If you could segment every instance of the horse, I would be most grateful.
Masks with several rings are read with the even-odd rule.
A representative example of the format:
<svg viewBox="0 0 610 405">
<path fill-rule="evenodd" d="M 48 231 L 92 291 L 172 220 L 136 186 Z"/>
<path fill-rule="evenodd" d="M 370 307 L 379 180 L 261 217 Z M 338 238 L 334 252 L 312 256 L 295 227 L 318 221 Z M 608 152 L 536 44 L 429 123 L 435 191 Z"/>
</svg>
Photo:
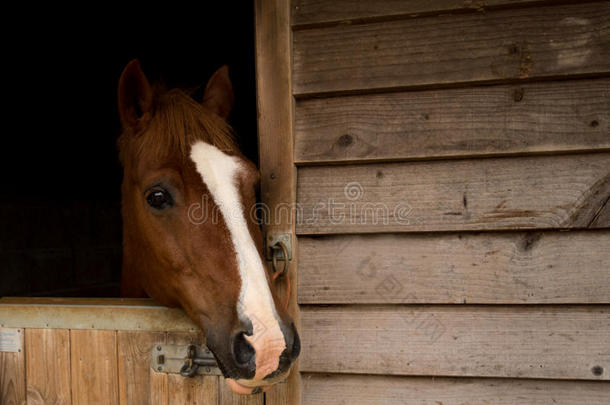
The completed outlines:
<svg viewBox="0 0 610 405">
<path fill-rule="evenodd" d="M 122 297 L 149 297 L 167 307 L 180 307 L 205 333 L 206 341 L 231 389 L 238 394 L 251 394 L 267 390 L 276 383 L 286 378 L 300 351 L 299 337 L 293 321 L 280 299 L 276 295 L 262 255 L 263 241 L 260 225 L 250 212 L 256 201 L 256 192 L 260 177 L 256 166 L 239 151 L 233 132 L 227 121 L 234 102 L 234 93 L 227 66 L 219 68 L 207 82 L 202 101 L 196 101 L 188 92 L 149 83 L 138 60 L 132 60 L 124 69 L 119 80 L 118 105 L 122 131 L 118 139 L 119 158 L 123 167 L 122 195 L 123 251 L 121 293 Z"/>
</svg>

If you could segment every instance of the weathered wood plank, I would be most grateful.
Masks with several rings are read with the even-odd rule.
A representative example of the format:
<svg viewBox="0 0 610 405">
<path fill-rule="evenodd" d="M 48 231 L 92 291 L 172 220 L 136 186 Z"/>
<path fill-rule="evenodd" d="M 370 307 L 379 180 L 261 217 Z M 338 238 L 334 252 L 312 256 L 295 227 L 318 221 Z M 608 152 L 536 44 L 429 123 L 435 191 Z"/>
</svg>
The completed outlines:
<svg viewBox="0 0 610 405">
<path fill-rule="evenodd" d="M 168 390 L 169 404 L 200 405 L 217 404 L 219 399 L 219 377 L 215 376 L 204 376 L 198 375 L 191 378 L 185 378 L 178 374 L 168 374 L 167 378 L 168 382 Z M 204 342 L 203 334 L 194 332 L 188 333 L 177 332 L 167 334 L 167 344 L 187 344 L 192 343 L 200 345 Z"/>
<path fill-rule="evenodd" d="M 499 7 L 534 5 L 557 2 L 552 0 L 491 0 L 481 1 L 473 0 L 469 1 L 459 0 L 412 0 L 408 1 L 400 0 L 377 0 L 373 2 L 357 0 L 292 0 L 292 23 L 294 29 L 315 25 L 343 23 L 361 20 L 404 17 L 411 18 L 426 15 L 453 12 L 463 12 L 474 11 L 481 12 Z"/>
<path fill-rule="evenodd" d="M 34 328 L 85 329 L 159 331 L 194 331 L 199 329 L 184 313 L 181 309 L 163 307 L 148 299 L 124 299 L 38 298 L 21 297 L 23 298 L 0 298 L 0 325 L 15 327 Z"/>
<path fill-rule="evenodd" d="M 28 405 L 68 405 L 72 404 L 71 395 L 70 352 L 70 331 L 65 329 L 26 329 L 26 347 L 26 366 L 27 400 Z"/>
<path fill-rule="evenodd" d="M 300 168 L 297 193 L 300 217 L 297 224 L 297 234 L 382 232 L 555 228 L 590 227 L 606 227 L 610 225 L 600 221 L 599 211 L 610 195 L 610 153 L 593 154 L 421 162 Z"/>
<path fill-rule="evenodd" d="M 402 88 L 414 86 L 436 86 L 472 82 L 496 82 L 509 79 L 525 79 L 571 75 L 610 73 L 610 61 L 605 55 L 610 54 L 610 2 L 600 2 L 574 5 L 515 9 L 464 15 L 452 15 L 406 20 L 295 31 L 293 38 L 293 93 L 298 96 L 326 93 L 349 92 L 376 89 Z"/>
<path fill-rule="evenodd" d="M 98 307 L 102 309 L 110 307 L 118 307 L 145 308 L 165 308 L 148 298 L 94 298 L 72 297 L 0 297 L 0 304 L 33 305 L 49 305 L 64 306 L 68 305 L 73 306 L 85 306 Z"/>
<path fill-rule="evenodd" d="M 119 405 L 117 353 L 116 331 L 97 330 L 70 330 L 71 350 L 72 403 L 93 405 L 97 404 L 104 405 Z"/>
<path fill-rule="evenodd" d="M 578 405 L 582 404 L 603 405 L 610 403 L 610 384 L 598 382 L 500 379 L 406 377 L 344 375 L 325 374 L 304 374 L 303 379 L 303 405 L 338 405 L 342 404 L 359 405 L 400 404 L 432 404 L 455 405 L 469 404 L 526 405 Z"/>
<path fill-rule="evenodd" d="M 155 345 L 165 343 L 166 336 L 165 332 L 141 332 L 117 331 L 118 353 L 119 396 L 121 405 L 142 404 L 167 405 L 167 375 L 163 373 L 155 373 L 151 368 L 151 351 Z"/>
<path fill-rule="evenodd" d="M 610 231 L 600 231 L 437 234 L 404 234 L 346 235 L 327 237 L 299 237 L 299 250 L 300 276 L 298 294 L 299 304 L 349 304 L 356 303 L 379 304 L 393 303 L 484 304 L 561 304 L 565 303 L 610 304 Z"/>
<path fill-rule="evenodd" d="M 150 401 L 151 405 L 170 405 L 169 398 L 169 387 L 168 376 L 164 373 L 156 373 L 152 372 L 150 378 Z M 167 343 L 167 333 L 163 333 L 160 342 Z"/>
<path fill-rule="evenodd" d="M 198 376 L 191 378 L 185 378 L 179 375 L 168 375 L 169 383 L 169 404 L 200 405 L 216 404 L 218 400 L 218 377 L 214 376 Z"/>
<path fill-rule="evenodd" d="M 559 82 L 423 91 L 301 100 L 296 103 L 295 122 L 295 159 L 297 163 L 343 162 L 369 160 L 419 159 L 423 158 L 579 151 L 610 148 L 610 79 Z"/>
<path fill-rule="evenodd" d="M 261 393 L 252 395 L 240 395 L 233 393 L 228 385 L 224 379 L 225 378 L 220 377 L 219 388 L 219 399 L 220 397 L 219 405 L 261 405 L 265 404 L 265 394 Z"/>
<path fill-rule="evenodd" d="M 610 306 L 575 307 L 487 306 L 449 306 L 445 307 L 411 306 L 370 307 L 301 307 L 303 351 L 300 368 L 305 372 L 320 372 L 483 377 L 497 377 L 610 380 L 610 349 L 607 342 L 610 331 Z"/>
<path fill-rule="evenodd" d="M 25 355 L 23 349 L 19 352 L 0 352 L 0 403 L 3 405 L 21 405 L 25 403 L 26 399 L 26 386 Z M 21 347 L 24 347 L 24 333 L 23 329 L 18 329 L 19 336 L 21 343 Z"/>
<path fill-rule="evenodd" d="M 163 373 L 152 373 L 150 377 L 150 401 L 151 405 L 170 405 L 169 396 L 169 387 L 168 376 Z"/>
<path fill-rule="evenodd" d="M 290 1 L 282 0 L 254 0 L 256 67 L 259 154 L 261 179 L 261 201 L 273 211 L 284 205 L 293 206 L 296 200 L 296 169 L 293 162 L 293 106 L 291 69 L 292 47 L 292 38 L 290 24 Z M 266 395 L 265 404 L 270 405 L 300 404 L 300 383 L 299 383 L 298 363 L 292 366 L 292 371 L 287 383 L 278 385 Z M 264 232 L 268 237 L 274 234 L 289 234 L 295 240 L 294 220 L 276 218 L 265 223 Z M 291 290 L 295 292 L 297 284 L 297 264 L 295 259 L 288 263 L 286 271 L 290 274 Z M 296 302 L 296 295 L 292 293 L 287 312 L 292 316 L 298 330 L 299 326 L 298 306 Z M 279 286 L 277 293 L 281 297 L 285 287 Z"/>
</svg>

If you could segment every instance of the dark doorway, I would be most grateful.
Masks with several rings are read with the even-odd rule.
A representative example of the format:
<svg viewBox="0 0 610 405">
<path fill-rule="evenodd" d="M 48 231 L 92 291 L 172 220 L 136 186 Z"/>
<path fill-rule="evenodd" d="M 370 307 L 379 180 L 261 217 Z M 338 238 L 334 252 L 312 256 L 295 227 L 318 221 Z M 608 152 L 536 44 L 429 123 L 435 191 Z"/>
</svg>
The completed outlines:
<svg viewBox="0 0 610 405">
<path fill-rule="evenodd" d="M 56 10 L 50 15 L 29 16 L 19 25 L 29 38 L 9 45 L 10 67 L 11 113 L 6 117 L 5 128 L 12 128 L 5 135 L 2 157 L 3 184 L 0 188 L 0 295 L 47 296 L 117 296 L 121 267 L 120 168 L 117 156 L 116 141 L 120 131 L 116 103 L 117 82 L 123 68 L 132 58 L 138 58 L 150 80 L 161 80 L 169 87 L 201 88 L 214 71 L 223 64 L 229 64 L 236 95 L 236 104 L 231 120 L 247 156 L 257 162 L 253 11 L 251 3 L 238 1 L 212 5 L 204 2 L 190 9 L 161 9 L 126 15 L 124 10 L 113 10 L 113 17 L 106 12 L 71 10 L 63 15 Z"/>
</svg>

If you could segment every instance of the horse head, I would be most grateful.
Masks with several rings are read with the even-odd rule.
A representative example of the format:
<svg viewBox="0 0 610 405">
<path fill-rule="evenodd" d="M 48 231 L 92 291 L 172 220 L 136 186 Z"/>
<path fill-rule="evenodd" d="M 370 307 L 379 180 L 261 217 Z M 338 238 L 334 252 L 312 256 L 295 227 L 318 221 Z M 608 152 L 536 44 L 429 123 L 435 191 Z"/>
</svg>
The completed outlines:
<svg viewBox="0 0 610 405">
<path fill-rule="evenodd" d="M 292 320 L 271 287 L 272 283 L 262 256 L 262 232 L 251 212 L 256 203 L 256 193 L 259 177 L 257 167 L 240 153 L 232 136 L 232 131 L 226 121 L 233 104 L 233 91 L 226 66 L 220 68 L 208 82 L 201 103 L 181 90 L 167 90 L 149 83 L 138 61 L 131 61 L 121 75 L 118 92 L 119 110 L 123 131 L 119 139 L 120 158 L 123 166 L 122 205 L 124 244 L 122 296 L 149 296 L 165 306 L 182 307 L 189 317 L 206 332 L 206 342 L 233 391 L 244 394 L 258 392 L 285 378 L 300 349 L 299 337 Z"/>
</svg>

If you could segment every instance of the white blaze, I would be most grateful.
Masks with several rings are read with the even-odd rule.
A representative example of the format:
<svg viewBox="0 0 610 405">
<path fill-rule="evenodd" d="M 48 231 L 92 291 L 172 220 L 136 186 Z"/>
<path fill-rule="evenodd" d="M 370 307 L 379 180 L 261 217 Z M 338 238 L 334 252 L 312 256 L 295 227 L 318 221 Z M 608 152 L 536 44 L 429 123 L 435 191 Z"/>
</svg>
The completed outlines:
<svg viewBox="0 0 610 405">
<path fill-rule="evenodd" d="M 264 266 L 248 228 L 238 190 L 238 176 L 242 168 L 238 158 L 225 154 L 213 145 L 198 141 L 192 145 L 190 156 L 220 211 L 229 230 L 236 255 L 241 282 L 241 286 L 238 305 L 238 315 L 242 321 L 251 321 L 254 335 L 245 337 L 255 350 L 256 360 L 256 372 L 253 380 L 260 380 L 278 368 L 280 355 L 286 347 L 283 334 L 279 326 L 278 317 L 267 281 Z"/>
</svg>

